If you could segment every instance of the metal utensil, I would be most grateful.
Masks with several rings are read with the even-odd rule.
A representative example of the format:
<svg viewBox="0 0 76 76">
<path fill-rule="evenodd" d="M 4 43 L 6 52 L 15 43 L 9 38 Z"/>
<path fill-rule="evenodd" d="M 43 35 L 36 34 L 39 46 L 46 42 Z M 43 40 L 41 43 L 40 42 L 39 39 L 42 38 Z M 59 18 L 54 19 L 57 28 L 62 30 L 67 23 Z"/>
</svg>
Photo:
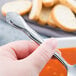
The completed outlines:
<svg viewBox="0 0 76 76">
<path fill-rule="evenodd" d="M 26 34 L 27 34 L 29 38 L 30 38 L 38 44 L 40 44 L 44 42 L 43 38 L 39 35 L 38 36 L 38 32 L 37 34 L 33 29 L 28 26 L 28 25 L 24 20 L 19 14 L 12 12 L 8 12 L 10 13 L 7 13 L 6 17 L 6 21 L 14 27 L 22 31 Z M 62 56 L 56 52 L 54 55 L 66 68 L 67 70 L 67 76 L 76 76 L 76 65 L 72 65 L 68 64 Z"/>
</svg>

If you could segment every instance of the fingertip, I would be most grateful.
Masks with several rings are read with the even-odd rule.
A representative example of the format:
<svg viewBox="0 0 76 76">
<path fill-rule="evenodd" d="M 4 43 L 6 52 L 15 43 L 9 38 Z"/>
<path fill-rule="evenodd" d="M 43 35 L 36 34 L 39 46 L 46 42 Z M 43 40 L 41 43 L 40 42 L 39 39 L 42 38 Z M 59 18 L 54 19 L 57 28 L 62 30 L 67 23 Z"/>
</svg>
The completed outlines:
<svg viewBox="0 0 76 76">
<path fill-rule="evenodd" d="M 51 47 L 51 50 L 55 50 L 53 49 L 57 48 L 57 42 L 56 38 L 48 38 L 50 39 L 46 39 L 44 43 Z"/>
</svg>

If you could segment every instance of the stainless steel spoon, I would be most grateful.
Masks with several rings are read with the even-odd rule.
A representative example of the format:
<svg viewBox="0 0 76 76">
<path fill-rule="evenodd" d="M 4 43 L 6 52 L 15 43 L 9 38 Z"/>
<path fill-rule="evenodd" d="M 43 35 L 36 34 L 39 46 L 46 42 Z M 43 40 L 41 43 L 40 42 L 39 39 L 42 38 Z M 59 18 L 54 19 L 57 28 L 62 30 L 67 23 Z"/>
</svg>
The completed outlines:
<svg viewBox="0 0 76 76">
<path fill-rule="evenodd" d="M 19 14 L 12 12 L 8 12 L 10 13 L 7 13 L 6 17 L 6 21 L 14 27 L 22 31 L 26 34 L 27 34 L 29 38 L 30 38 L 38 44 L 40 44 L 44 42 L 43 38 L 39 35 L 38 36 L 38 32 L 37 34 L 33 29 L 28 26 L 28 25 L 24 20 Z M 76 65 L 72 65 L 68 64 L 62 56 L 56 52 L 54 55 L 66 68 L 67 70 L 67 76 L 76 76 Z"/>
</svg>

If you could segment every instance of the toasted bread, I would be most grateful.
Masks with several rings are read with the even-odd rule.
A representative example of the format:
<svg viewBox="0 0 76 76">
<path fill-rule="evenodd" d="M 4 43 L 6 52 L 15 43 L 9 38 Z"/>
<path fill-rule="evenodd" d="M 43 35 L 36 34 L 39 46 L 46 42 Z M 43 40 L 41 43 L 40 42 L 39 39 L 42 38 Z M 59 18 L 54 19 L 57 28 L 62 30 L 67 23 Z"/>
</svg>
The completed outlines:
<svg viewBox="0 0 76 76">
<path fill-rule="evenodd" d="M 54 0 L 43 0 L 43 5 L 46 7 L 50 7 L 54 5 Z"/>
<path fill-rule="evenodd" d="M 53 9 L 51 13 L 53 15 L 51 15 L 53 19 L 58 27 L 65 31 L 71 32 L 76 31 L 76 19 L 74 14 L 71 10 L 71 9 L 66 6 L 59 4 L 60 5 L 56 5 Z"/>
<path fill-rule="evenodd" d="M 43 5 L 46 7 L 52 7 L 53 5 L 58 3 L 58 0 L 43 0 Z"/>
<path fill-rule="evenodd" d="M 6 16 L 6 13 L 9 12 L 15 12 L 21 15 L 23 15 L 27 13 L 31 10 L 32 4 L 30 1 L 21 0 L 17 1 L 18 0 L 10 2 L 4 4 L 2 7 L 1 11 L 4 16 Z"/>
<path fill-rule="evenodd" d="M 76 0 L 60 0 L 60 4 L 61 3 L 69 7 L 72 11 L 76 13 Z"/>
<path fill-rule="evenodd" d="M 31 13 L 30 11 L 29 19 L 32 20 L 38 20 L 42 7 L 42 0 L 33 0 L 33 1 L 32 4 L 33 2 Z"/>
<path fill-rule="evenodd" d="M 39 24 L 43 25 L 47 24 L 48 19 L 51 9 L 52 8 L 49 8 L 43 7 L 40 14 L 38 21 Z"/>
<path fill-rule="evenodd" d="M 48 25 L 53 27 L 57 27 L 55 23 L 52 18 L 51 14 L 51 10 L 48 18 Z"/>
<path fill-rule="evenodd" d="M 55 4 L 59 4 L 61 2 L 59 0 L 55 0 Z"/>
</svg>

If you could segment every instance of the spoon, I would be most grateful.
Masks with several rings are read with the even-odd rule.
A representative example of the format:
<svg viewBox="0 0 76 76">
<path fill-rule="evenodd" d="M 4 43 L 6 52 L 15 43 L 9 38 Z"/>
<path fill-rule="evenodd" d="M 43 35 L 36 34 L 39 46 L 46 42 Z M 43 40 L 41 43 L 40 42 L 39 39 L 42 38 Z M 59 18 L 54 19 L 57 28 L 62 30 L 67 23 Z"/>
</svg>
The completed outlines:
<svg viewBox="0 0 76 76">
<path fill-rule="evenodd" d="M 28 25 L 24 20 L 19 14 L 12 12 L 8 12 L 10 13 L 7 13 L 6 17 L 6 21 L 14 27 L 22 31 L 26 34 L 27 34 L 29 38 L 36 42 L 36 43 L 40 45 L 40 44 L 44 42 L 43 38 L 36 32 L 30 27 Z M 72 65 L 68 64 L 62 56 L 56 52 L 55 52 L 54 56 L 64 65 L 67 70 L 67 76 L 76 76 L 76 65 Z M 57 50 L 59 51 L 58 48 Z"/>
</svg>

